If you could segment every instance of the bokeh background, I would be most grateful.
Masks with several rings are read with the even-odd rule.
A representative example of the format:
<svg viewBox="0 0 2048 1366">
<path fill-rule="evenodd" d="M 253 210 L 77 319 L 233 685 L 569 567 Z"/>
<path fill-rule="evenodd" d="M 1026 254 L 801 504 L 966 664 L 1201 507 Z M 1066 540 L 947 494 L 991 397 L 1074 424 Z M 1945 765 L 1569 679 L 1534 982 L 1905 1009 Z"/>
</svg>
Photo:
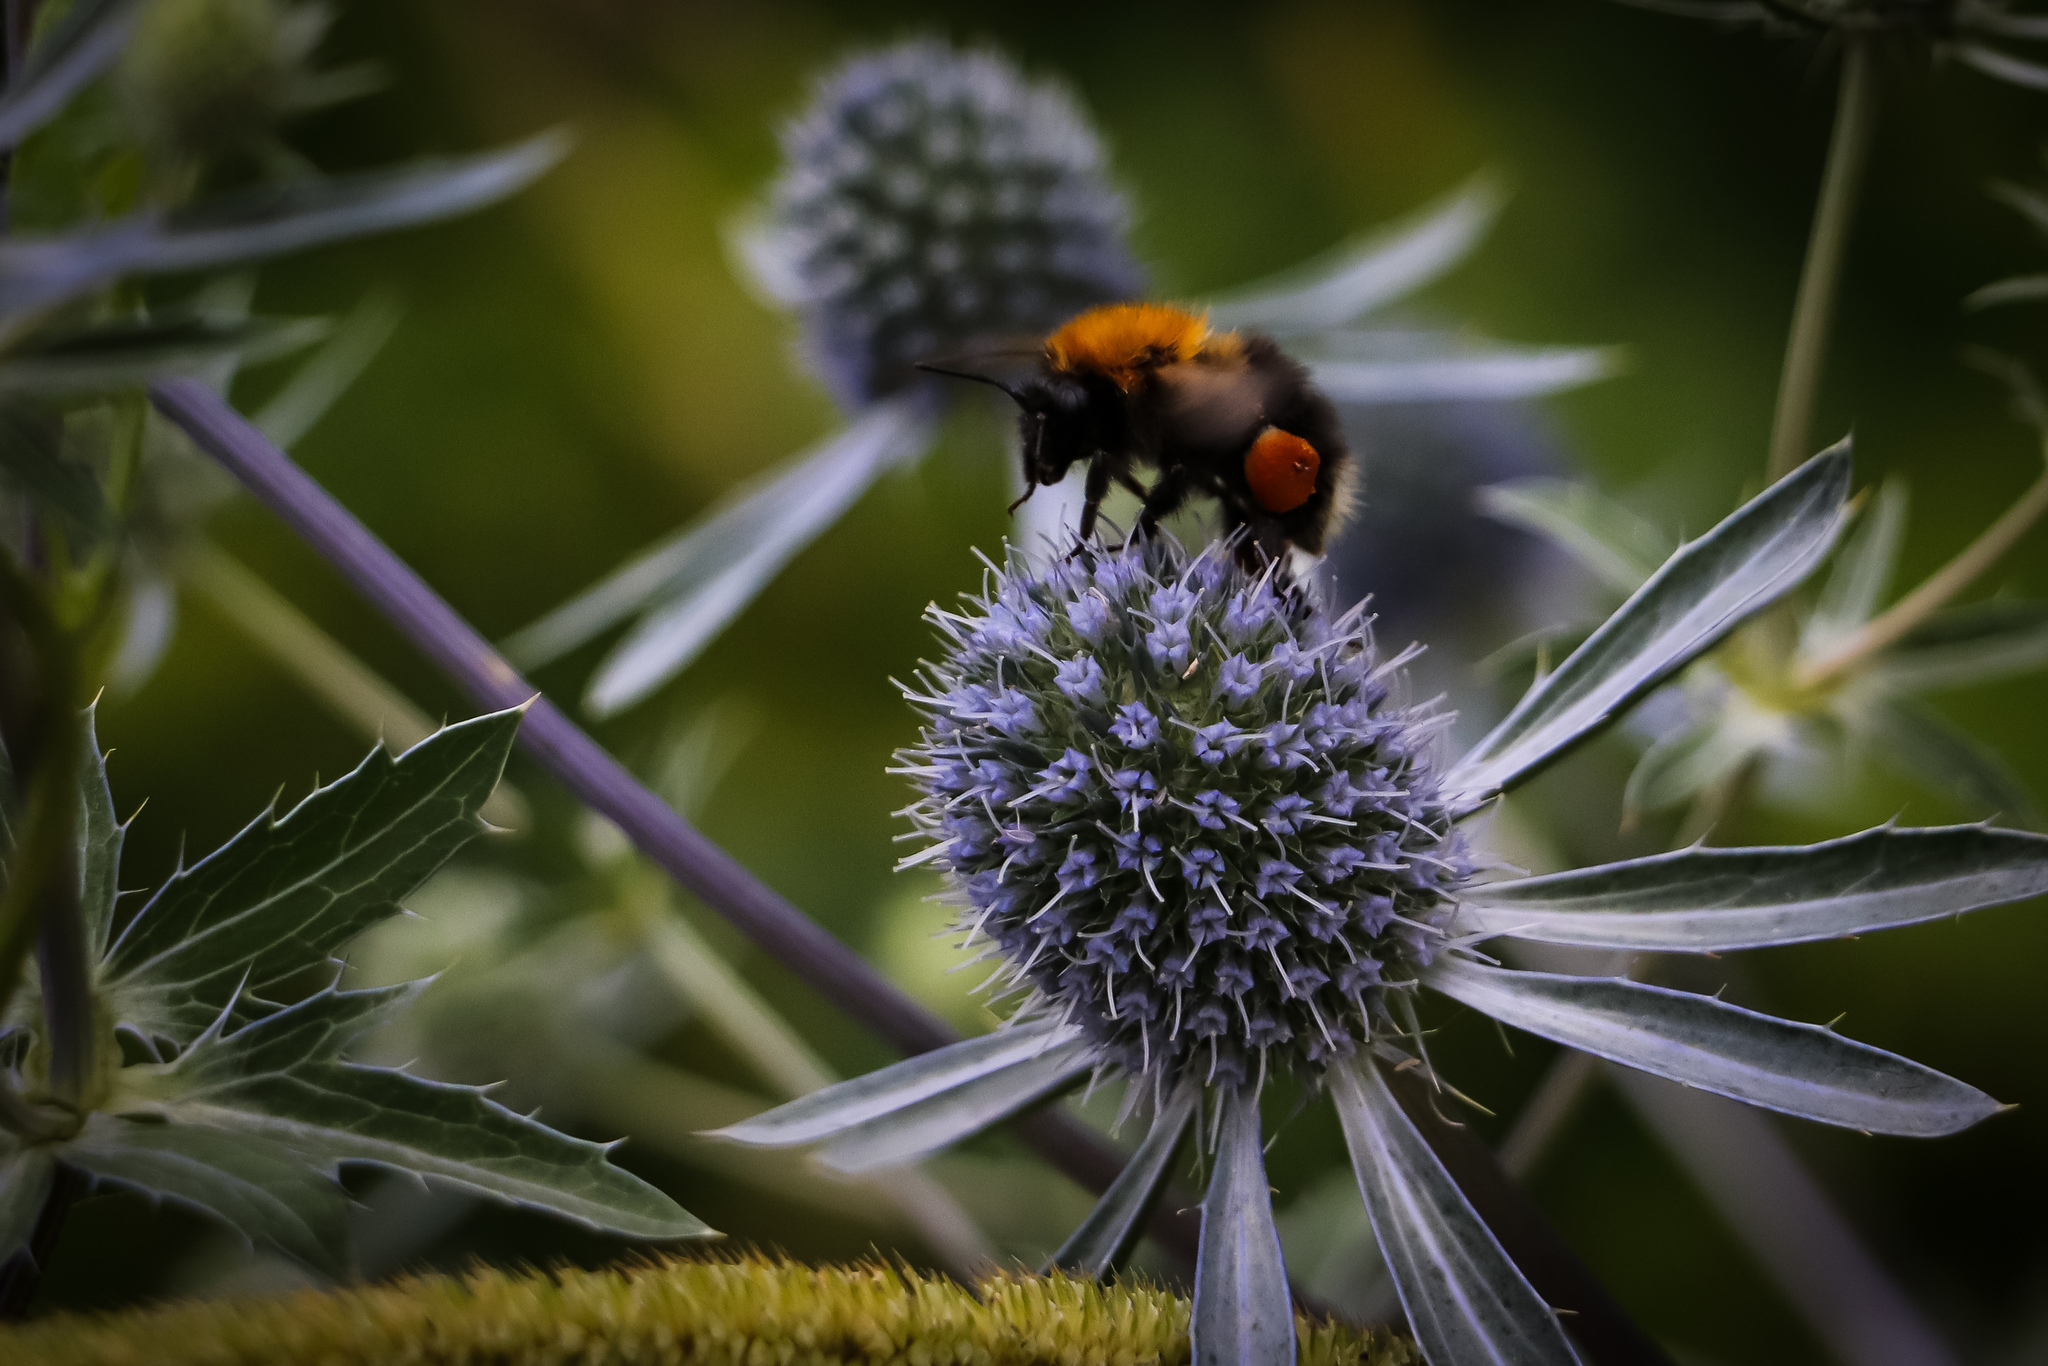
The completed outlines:
<svg viewBox="0 0 2048 1366">
<path fill-rule="evenodd" d="M 384 64 L 385 92 L 297 124 L 293 143 L 330 170 L 487 146 L 566 124 L 577 150 L 530 192 L 472 219 L 267 266 L 256 302 L 269 313 L 339 313 L 381 288 L 406 308 L 390 345 L 296 452 L 307 466 L 488 635 L 512 631 L 837 423 L 825 394 L 790 363 L 790 322 L 748 292 L 729 261 L 725 228 L 774 172 L 776 125 L 846 48 L 927 32 L 994 44 L 1075 88 L 1098 120 L 1139 216 L 1134 238 L 1163 295 L 1196 296 L 1280 269 L 1496 167 L 1514 199 L 1488 244 L 1424 297 L 1428 316 L 1516 342 L 1626 345 L 1627 374 L 1526 410 L 1463 415 L 1468 427 L 1508 422 L 1672 532 L 1703 530 L 1758 484 L 1781 350 L 1834 94 L 1827 51 L 1587 0 L 1296 0 L 1257 6 L 703 4 L 661 0 L 348 0 L 323 53 Z M 700 796 L 702 825 L 770 883 L 963 1025 L 980 1012 L 948 965 L 928 884 L 891 873 L 903 783 L 883 771 L 914 725 L 891 683 L 931 648 L 918 612 L 977 581 L 969 547 L 1000 545 L 1009 486 L 993 412 L 965 407 L 920 472 L 886 480 L 788 570 L 678 683 L 599 733 L 620 754 L 651 762 L 680 734 L 713 735 L 730 764 Z M 1876 1251 L 1969 1360 L 2048 1360 L 2048 932 L 2035 905 L 1870 938 L 1723 960 L 1731 1000 L 1843 1029 L 1952 1073 L 2021 1108 L 1958 1138 L 1922 1144 L 1787 1126 L 1789 1135 Z M 1819 426 L 1856 435 L 1859 479 L 1904 474 L 1914 497 L 1904 573 L 1925 574 L 1999 512 L 2038 472 L 2037 442 L 1960 352 L 1984 343 L 2048 363 L 2043 311 L 1963 312 L 1961 297 L 1991 279 L 2040 269 L 2048 246 L 1985 192 L 1993 179 L 2040 182 L 2048 98 L 1908 57 L 1893 63 Z M 194 598 L 163 666 L 101 712 L 118 806 L 135 809 L 127 877 L 139 887 L 359 758 L 363 741 Z M 1668 1343 L 1703 1362 L 1807 1362 L 1823 1353 L 1769 1281 L 1618 1099 L 1599 1093 L 1534 1177 L 1536 1197 L 1625 1304 Z M 816 1259 L 931 1253 L 882 1205 L 691 1156 L 689 1097 L 633 1087 L 596 1101 L 552 1080 L 515 1019 L 442 1012 L 430 1065 L 473 1082 L 504 1076 L 555 1124 L 630 1141 L 618 1156 L 733 1238 Z M 84 1307 L 280 1284 L 288 1276 L 175 1212 L 113 1196 L 79 1208 L 45 1289 L 46 1304 Z M 587 883 L 588 829 L 540 771 L 514 760 L 531 826 L 472 850 L 417 902 L 446 957 L 481 963 L 514 904 L 566 916 Z M 640 1255 L 542 1219 L 365 1187 L 365 1271 Z M 212 524 L 216 537 L 432 714 L 465 715 L 463 700 L 260 508 L 238 502 Z M 1087 1200 L 996 1134 L 933 1169 L 1018 1256 L 1056 1241 Z M 1660 848 L 1668 827 L 1621 833 L 1619 792 L 1634 750 L 1610 739 L 1539 782 L 1523 805 L 1574 862 Z M 703 1023 L 647 999 L 628 973 L 578 979 L 646 1053 L 741 1096 L 760 1087 Z M 1501 1118 L 1467 1117 L 1495 1139 L 1543 1072 L 1550 1050 L 1445 1013 L 1436 1061 Z M 1719 842 L 1787 842 L 1843 833 L 1897 814 L 1920 824 L 1967 815 L 1906 784 L 1873 775 L 1826 812 L 1751 812 Z M 1940 706 L 2048 793 L 2048 721 L 2039 677 L 1940 697 Z M 859 1070 L 887 1054 L 712 920 L 684 907 L 836 1068 Z M 1281 1211 L 1330 1198 L 1342 1151 L 1332 1116 L 1308 1109 L 1273 1148 Z M 2015 552 L 1981 588 L 2048 593 L 2048 532 Z M 1461 652 L 1432 666 L 1455 685 L 1474 655 L 1455 593 L 1433 607 Z M 1411 582 L 1462 582 L 1459 565 L 1425 541 L 1398 568 Z M 602 650 L 594 645 L 536 680 L 569 701 Z M 276 379 L 254 371 L 235 394 L 254 403 Z"/>
</svg>

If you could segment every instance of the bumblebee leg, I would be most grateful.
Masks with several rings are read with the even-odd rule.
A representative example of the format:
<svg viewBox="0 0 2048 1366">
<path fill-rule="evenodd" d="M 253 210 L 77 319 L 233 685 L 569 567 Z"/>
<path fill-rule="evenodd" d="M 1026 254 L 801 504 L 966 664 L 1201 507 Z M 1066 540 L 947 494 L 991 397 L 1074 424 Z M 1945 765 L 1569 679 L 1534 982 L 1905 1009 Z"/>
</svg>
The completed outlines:
<svg viewBox="0 0 2048 1366">
<path fill-rule="evenodd" d="M 1098 453 L 1090 463 L 1084 489 L 1084 503 L 1079 524 L 1077 549 L 1087 543 L 1094 533 L 1100 507 L 1108 492 L 1113 472 L 1109 456 Z"/>
<path fill-rule="evenodd" d="M 1149 536 L 1156 532 L 1159 522 L 1179 508 L 1192 490 L 1193 480 L 1185 467 L 1164 471 L 1147 493 L 1134 535 Z"/>
<path fill-rule="evenodd" d="M 1149 496 L 1149 489 L 1126 469 L 1118 469 L 1113 476 L 1122 487 L 1137 497 L 1142 501 Z"/>
</svg>

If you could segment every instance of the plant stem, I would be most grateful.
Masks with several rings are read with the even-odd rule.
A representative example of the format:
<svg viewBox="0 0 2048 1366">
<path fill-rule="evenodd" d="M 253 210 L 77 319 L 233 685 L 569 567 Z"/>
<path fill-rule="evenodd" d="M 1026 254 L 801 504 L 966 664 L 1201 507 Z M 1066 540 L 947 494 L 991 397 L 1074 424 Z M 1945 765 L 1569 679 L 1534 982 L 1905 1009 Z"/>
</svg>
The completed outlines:
<svg viewBox="0 0 2048 1366">
<path fill-rule="evenodd" d="M 1853 1366 L 1958 1366 L 1958 1358 L 1867 1249 L 1825 1191 L 1768 1117 L 1745 1105 L 1623 1068 L 1604 1068 L 1636 1112 L 1698 1184 L 1710 1204 L 1762 1264 L 1836 1358 Z"/>
<path fill-rule="evenodd" d="M 959 1037 L 946 1023 L 921 1007 L 857 954 L 771 889 L 667 805 L 521 677 L 476 631 L 324 489 L 203 384 L 189 379 L 169 379 L 151 387 L 152 402 L 346 577 L 418 647 L 483 706 L 498 709 L 530 704 L 519 732 L 520 744 L 589 807 L 611 820 L 644 854 L 837 1007 L 907 1056 L 940 1047 Z M 1055 1111 L 1043 1111 L 1014 1122 L 1022 1137 L 1058 1168 L 1092 1191 L 1105 1191 L 1122 1167 L 1122 1155 L 1091 1130 Z M 1150 1226 L 1175 1252 L 1191 1260 L 1197 1234 L 1192 1218 L 1164 1211 Z"/>
<path fill-rule="evenodd" d="M 1768 480 L 1775 482 L 1807 459 L 1807 447 L 1852 220 L 1868 160 L 1878 109 L 1875 42 L 1867 37 L 1850 36 L 1846 45 L 1831 139 L 1795 304 L 1770 438 Z"/>
<path fill-rule="evenodd" d="M 1874 654 L 1897 643 L 1933 613 L 1943 607 L 2012 548 L 2048 509 L 2048 468 L 2044 470 L 2031 487 L 1967 547 L 1905 597 L 1847 637 L 1828 656 L 1799 665 L 1794 674 L 1794 686 L 1813 689 L 1835 679 Z"/>
<path fill-rule="evenodd" d="M 652 961 L 680 995 L 694 1004 L 720 1038 L 784 1099 L 794 1099 L 840 1080 L 808 1045 L 668 901 L 662 888 L 662 904 L 648 916 L 642 933 Z M 946 1188 L 914 1165 L 873 1173 L 866 1181 L 885 1195 L 957 1275 L 968 1276 L 999 1261 L 995 1248 Z"/>
<path fill-rule="evenodd" d="M 1515 1182 L 1527 1181 L 1560 1136 L 1597 1079 L 1597 1059 L 1576 1050 L 1567 1048 L 1557 1056 L 1530 1099 L 1523 1106 L 1497 1153 L 1501 1167 Z"/>
<path fill-rule="evenodd" d="M 399 752 L 426 739 L 437 728 L 427 715 L 244 565 L 208 542 L 199 542 L 179 567 L 184 580 L 202 593 L 245 638 L 339 716 L 372 741 L 386 741 Z M 525 829 L 530 816 L 523 798 L 510 783 L 502 780 L 480 812 L 490 824 L 506 829 Z"/>
</svg>

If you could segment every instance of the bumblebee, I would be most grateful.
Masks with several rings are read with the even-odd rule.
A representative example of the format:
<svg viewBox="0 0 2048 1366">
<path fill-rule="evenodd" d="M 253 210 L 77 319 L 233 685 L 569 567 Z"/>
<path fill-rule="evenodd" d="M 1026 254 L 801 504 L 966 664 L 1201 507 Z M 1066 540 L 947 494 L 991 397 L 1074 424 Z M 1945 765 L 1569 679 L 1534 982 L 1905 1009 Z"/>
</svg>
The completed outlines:
<svg viewBox="0 0 2048 1366">
<path fill-rule="evenodd" d="M 1088 464 L 1079 534 L 1084 545 L 1094 532 L 1101 503 L 1115 484 L 1143 500 L 1136 532 L 1147 535 L 1195 494 L 1215 497 L 1246 565 L 1283 559 L 1290 546 L 1317 556 L 1347 507 L 1354 470 L 1334 406 L 1314 385 L 1306 369 L 1263 335 L 1211 331 L 1205 316 L 1162 304 L 1125 303 L 1097 307 L 1074 318 L 1045 340 L 1032 373 L 1014 380 L 952 363 L 926 362 L 920 369 L 995 385 L 1019 404 L 1024 492 L 1012 511 L 1042 486 L 1059 484 L 1077 462 Z M 1136 477 L 1140 466 L 1157 472 L 1149 487 Z"/>
</svg>

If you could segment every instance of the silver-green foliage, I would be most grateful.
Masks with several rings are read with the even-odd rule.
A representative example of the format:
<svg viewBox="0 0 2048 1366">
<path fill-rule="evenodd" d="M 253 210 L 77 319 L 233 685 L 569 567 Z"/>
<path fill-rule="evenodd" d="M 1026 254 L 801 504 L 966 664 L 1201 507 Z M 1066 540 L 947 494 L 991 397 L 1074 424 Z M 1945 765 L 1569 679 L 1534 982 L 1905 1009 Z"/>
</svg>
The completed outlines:
<svg viewBox="0 0 2048 1366">
<path fill-rule="evenodd" d="M 1804 848 L 1701 849 L 1537 878 L 1479 882 L 1460 867 L 1444 879 L 1446 940 L 1408 976 L 1351 986 L 1369 1033 L 1330 1058 L 1316 1080 L 1332 1094 L 1376 1237 L 1423 1352 L 1440 1366 L 1574 1361 L 1569 1332 L 1509 1258 L 1388 1090 L 1387 1071 L 1428 1066 L 1412 1001 L 1424 988 L 1514 1026 L 1619 1064 L 1786 1114 L 1873 1133 L 1926 1136 L 1956 1133 L 2002 1108 L 1977 1088 L 1819 1026 L 1775 1019 L 1714 998 L 1630 981 L 1510 970 L 1493 965 L 1480 945 L 1495 938 L 1695 952 L 1838 937 L 2027 898 L 2048 887 L 2048 838 L 2019 831 L 1962 828 L 1878 831 Z M 1793 588 L 1828 557 L 1844 526 L 1850 471 L 1846 449 L 1813 460 L 1654 569 L 1608 622 L 1533 688 L 1500 727 L 1450 767 L 1445 783 L 1459 815 L 1475 813 L 1617 719 L 1634 702 Z M 1195 1359 L 1281 1364 L 1294 1358 L 1283 1324 L 1288 1300 L 1258 1158 L 1257 1088 L 1282 1060 L 1271 1037 L 1256 1043 L 1255 1071 L 1166 1075 L 1095 1042 L 1097 1070 L 1132 1074 L 1137 1109 L 1154 1097 L 1163 1131 L 1057 1260 L 1092 1275 L 1112 1267 L 1147 1196 L 1171 1170 L 1190 1102 L 1180 1088 L 1205 1090 L 1215 1110 L 1203 1144 L 1213 1152 L 1196 1280 Z M 1102 1001 L 1074 996 L 1063 1009 L 833 1087 L 720 1132 L 728 1140 L 771 1147 L 859 1140 L 865 1165 L 924 1154 L 940 1134 L 932 1115 L 994 1118 L 1046 1094 L 1046 1072 L 1087 1063 L 1064 1055 L 1074 1034 L 1102 1035 L 1090 1012 L 1131 1011 L 1132 990 Z M 1032 791 L 972 793 L 1003 812 L 1005 840 L 1020 851 L 989 883 L 960 889 L 970 899 L 1019 894 L 1017 915 L 1042 926 L 1079 893 L 1032 884 L 1030 859 L 1071 857 L 1091 819 L 1130 837 L 1134 849 L 1164 818 L 1147 806 L 1122 814 L 1060 805 L 1048 820 Z M 1265 924 L 1255 883 L 1266 850 L 1227 850 L 1215 875 L 1228 943 L 1268 940 L 1244 969 L 1280 982 L 1301 950 L 1295 926 Z M 1072 683 L 1093 668 L 1102 635 L 1047 645 L 1017 615 L 1023 599 L 1046 611 L 1054 578 L 1079 572 L 1065 561 L 990 599 L 970 626 L 1005 619 Z M 960 698 L 952 719 L 963 730 L 981 712 L 1024 718 L 1056 703 L 1037 683 L 1018 645 L 1002 675 L 1016 698 Z M 1228 626 L 1214 610 L 1184 612 L 1196 639 L 1174 672 L 1198 691 L 1225 677 Z M 1299 604 L 1302 654 L 1333 674 L 1346 652 L 1372 667 L 1371 643 L 1330 629 L 1317 604 Z M 1179 999 L 1167 960 L 1134 954 L 1117 975 Z M 1156 570 L 1144 545 L 1096 553 L 1095 574 L 1122 561 L 1128 574 Z M 1866 613 L 1876 590 L 1843 583 L 1822 598 L 1850 618 Z M 971 926 L 1004 955 L 1035 952 L 1023 937 L 1002 939 L 993 913 Z M 1361 844 L 1378 836 L 1346 821 L 1324 838 Z M 1170 887 L 1194 875 L 1163 860 L 1147 873 Z M 1275 744 L 1293 729 L 1263 721 L 1251 735 Z M 1332 887 L 1332 916 L 1360 909 Z M 1176 582 L 1196 569 L 1166 563 L 1163 576 Z M 1271 587 L 1232 582 L 1247 599 Z M 1064 787 L 1084 784 L 1078 762 Z M 911 771 L 943 782 L 939 767 Z"/>
<path fill-rule="evenodd" d="M 318 790 L 282 817 L 267 812 L 211 855 L 179 871 L 116 933 L 116 890 L 123 833 L 89 725 L 80 773 L 77 853 L 101 1060 L 81 1105 L 63 1105 L 45 1084 L 39 1008 L 25 1000 L 7 1023 L 0 1114 L 0 1261 L 25 1245 L 56 1166 L 189 1207 L 332 1274 L 347 1268 L 347 1195 L 336 1179 L 341 1164 L 360 1163 L 419 1174 L 476 1193 L 547 1211 L 593 1228 L 660 1240 L 710 1232 L 657 1189 L 607 1162 L 608 1147 L 569 1137 L 491 1101 L 484 1091 L 348 1061 L 347 1045 L 409 1003 L 425 983 L 365 990 L 338 989 L 336 951 L 360 931 L 401 911 L 399 902 L 484 826 L 476 813 L 497 783 L 520 719 L 514 710 L 451 725 L 395 758 L 380 747 L 344 778 Z"/>
</svg>

